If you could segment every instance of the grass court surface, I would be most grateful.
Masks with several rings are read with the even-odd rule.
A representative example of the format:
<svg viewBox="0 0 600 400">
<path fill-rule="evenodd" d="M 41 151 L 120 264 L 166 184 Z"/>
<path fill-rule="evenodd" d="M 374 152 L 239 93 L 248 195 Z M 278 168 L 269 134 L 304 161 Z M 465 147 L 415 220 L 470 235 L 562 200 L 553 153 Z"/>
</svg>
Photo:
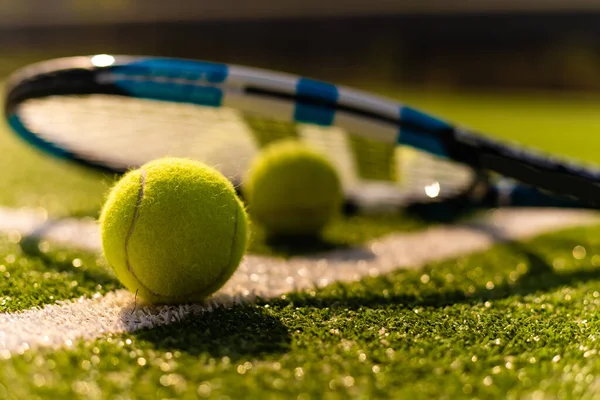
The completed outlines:
<svg viewBox="0 0 600 400">
<path fill-rule="evenodd" d="M 600 226 L 587 226 L 546 234 L 522 241 L 494 245 L 491 249 L 353 281 L 306 289 L 198 315 L 192 315 L 166 325 L 17 352 L 3 350 L 3 334 L 0 330 L 0 399 L 71 398 L 125 399 L 134 398 L 239 398 L 241 393 L 253 398 L 478 398 L 597 398 L 600 394 L 599 328 L 600 290 Z M 385 93 L 449 119 L 509 139 L 587 161 L 597 160 L 600 99 L 540 94 L 408 93 Z M 0 322 L 7 316 L 67 299 L 101 297 L 121 288 L 99 254 L 56 245 L 48 241 L 32 242 L 16 232 L 4 231 L 0 236 Z M 0 205 L 5 207 L 43 209 L 50 218 L 75 217 L 96 217 L 104 195 L 114 178 L 44 156 L 22 144 L 3 125 L 0 135 Z M 281 264 L 290 256 L 302 256 L 360 245 L 395 232 L 416 232 L 438 223 L 407 215 L 344 218 L 331 226 L 319 243 L 267 243 L 259 229 L 253 237 L 250 253 L 277 257 Z"/>
</svg>

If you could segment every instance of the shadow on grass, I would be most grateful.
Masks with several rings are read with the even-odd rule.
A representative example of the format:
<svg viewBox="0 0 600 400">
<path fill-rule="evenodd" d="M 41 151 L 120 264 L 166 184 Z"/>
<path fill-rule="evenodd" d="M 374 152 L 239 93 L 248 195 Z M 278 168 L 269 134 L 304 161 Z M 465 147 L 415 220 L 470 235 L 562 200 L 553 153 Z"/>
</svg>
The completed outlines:
<svg viewBox="0 0 600 400">
<path fill-rule="evenodd" d="M 206 354 L 216 358 L 229 357 L 233 362 L 253 358 L 265 358 L 271 355 L 279 355 L 289 351 L 291 342 L 291 336 L 286 326 L 279 320 L 266 312 L 264 308 L 251 305 L 243 305 L 228 309 L 219 309 L 199 315 L 190 315 L 180 322 L 134 332 L 130 334 L 140 340 L 150 342 L 158 349 L 162 351 L 180 351 L 194 356 Z M 127 314 L 123 316 L 124 320 L 128 318 Z M 130 309 L 123 312 L 129 313 Z"/>
<path fill-rule="evenodd" d="M 82 275 L 83 279 L 94 282 L 101 285 L 114 284 L 121 286 L 116 277 L 110 272 L 108 268 L 103 268 L 99 266 L 90 268 L 85 266 L 76 269 L 73 265 L 73 259 L 78 257 L 78 252 L 66 247 L 55 247 L 56 250 L 48 252 L 42 252 L 40 249 L 40 243 L 42 240 L 44 230 L 51 228 L 51 222 L 42 225 L 31 234 L 23 237 L 19 244 L 23 253 L 31 257 L 35 257 L 44 263 L 49 269 L 53 269 L 59 272 L 76 272 Z M 70 255 L 66 257 L 58 257 L 57 252 L 64 252 Z"/>
<path fill-rule="evenodd" d="M 478 207 L 471 204 L 467 201 L 462 199 L 453 199 L 448 201 L 428 203 L 416 204 L 411 205 L 404 209 L 404 213 L 409 216 L 428 223 L 442 223 L 447 224 L 458 223 L 472 217 L 483 210 L 489 210 L 489 208 Z"/>
<path fill-rule="evenodd" d="M 441 204 L 429 204 L 412 207 L 403 211 L 393 212 L 386 211 L 379 214 L 366 215 L 362 214 L 346 214 L 341 218 L 334 220 L 319 236 L 269 236 L 264 228 L 257 222 L 252 222 L 252 239 L 250 245 L 250 252 L 257 254 L 277 256 L 285 258 L 297 256 L 306 256 L 317 255 L 327 252 L 335 252 L 346 251 L 363 248 L 366 242 L 391 234 L 401 232 L 409 232 L 436 224 L 457 222 L 472 216 L 476 210 L 458 205 L 454 207 Z M 365 255 L 359 259 L 373 258 L 365 249 Z"/>
<path fill-rule="evenodd" d="M 349 248 L 348 245 L 335 242 L 322 237 L 304 237 L 300 236 L 294 237 L 289 237 L 280 236 L 276 237 L 265 237 L 265 243 L 270 249 L 276 253 L 282 254 L 290 256 L 312 254 Z"/>
<path fill-rule="evenodd" d="M 254 224 L 253 229 L 252 239 L 250 243 L 250 252 L 258 254 L 277 256 L 287 258 L 295 256 L 300 256 L 331 251 L 333 250 L 348 249 L 349 245 L 345 243 L 341 243 L 324 237 L 312 236 L 268 236 L 263 229 Z"/>
</svg>

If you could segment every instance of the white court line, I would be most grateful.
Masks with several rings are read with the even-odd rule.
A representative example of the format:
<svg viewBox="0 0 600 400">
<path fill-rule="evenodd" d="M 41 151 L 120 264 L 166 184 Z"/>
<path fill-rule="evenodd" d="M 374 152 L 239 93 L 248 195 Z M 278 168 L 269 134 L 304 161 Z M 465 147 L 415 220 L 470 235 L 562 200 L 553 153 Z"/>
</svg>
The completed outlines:
<svg viewBox="0 0 600 400">
<path fill-rule="evenodd" d="M 464 225 L 436 227 L 413 233 L 398 233 L 371 242 L 360 248 L 334 251 L 308 257 L 295 257 L 286 261 L 276 258 L 248 255 L 230 281 L 206 305 L 186 305 L 137 308 L 132 314 L 134 296 L 123 290 L 70 301 L 62 301 L 37 309 L 32 309 L 17 313 L 0 313 L 0 359 L 40 346 L 57 348 L 70 345 L 77 340 L 90 340 L 105 334 L 126 332 L 171 323 L 192 314 L 201 314 L 217 307 L 228 307 L 241 302 L 252 302 L 258 296 L 269 299 L 294 291 L 319 287 L 338 281 L 355 281 L 367 276 L 376 276 L 400 268 L 415 268 L 432 261 L 446 259 L 486 249 L 501 241 L 527 238 L 546 232 L 563 228 L 600 223 L 599 215 L 593 211 L 567 210 L 506 209 L 494 211 L 476 222 Z M 100 250 L 98 231 L 94 222 L 69 219 L 56 224 L 48 223 L 43 216 L 34 213 L 0 208 L 0 231 L 16 231 L 27 236 L 46 221 L 46 228 L 36 230 L 44 239 L 92 250 Z"/>
</svg>

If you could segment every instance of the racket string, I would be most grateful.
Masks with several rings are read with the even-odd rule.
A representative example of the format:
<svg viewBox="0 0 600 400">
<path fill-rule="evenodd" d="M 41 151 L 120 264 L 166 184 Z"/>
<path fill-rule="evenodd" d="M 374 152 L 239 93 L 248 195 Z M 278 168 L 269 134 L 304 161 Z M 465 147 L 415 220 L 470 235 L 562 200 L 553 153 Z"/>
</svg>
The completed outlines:
<svg viewBox="0 0 600 400">
<path fill-rule="evenodd" d="M 458 195 L 468 189 L 475 176 L 471 169 L 412 149 L 359 136 L 338 127 L 328 127 L 277 120 L 227 107 L 209 107 L 183 103 L 157 101 L 102 94 L 91 95 L 55 96 L 29 100 L 19 105 L 17 112 L 27 129 L 50 143 L 55 143 L 84 159 L 104 164 L 116 170 L 124 171 L 163 156 L 177 156 L 197 159 L 214 166 L 236 183 L 240 183 L 251 161 L 263 147 L 270 143 L 284 138 L 295 137 L 326 153 L 338 169 L 348 196 L 370 204 L 399 204 L 417 199 L 439 199 Z"/>
</svg>

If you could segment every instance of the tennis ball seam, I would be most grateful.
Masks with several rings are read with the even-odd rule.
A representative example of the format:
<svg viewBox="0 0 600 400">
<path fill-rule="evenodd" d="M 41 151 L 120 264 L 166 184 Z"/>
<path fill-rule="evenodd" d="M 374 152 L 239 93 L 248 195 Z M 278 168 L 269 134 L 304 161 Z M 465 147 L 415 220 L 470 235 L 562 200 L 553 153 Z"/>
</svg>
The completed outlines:
<svg viewBox="0 0 600 400">
<path fill-rule="evenodd" d="M 235 247 L 237 235 L 238 227 L 239 210 L 236 207 L 235 211 L 234 226 L 233 235 L 230 248 L 229 255 L 230 256 L 228 261 L 227 266 L 230 266 L 231 264 L 233 254 L 233 250 Z M 224 270 L 219 276 L 219 278 L 224 275 L 227 271 L 228 270 Z"/>
<path fill-rule="evenodd" d="M 128 249 L 130 240 L 135 230 L 136 223 L 139 218 L 139 210 L 143 201 L 144 197 L 146 181 L 146 170 L 140 167 L 140 188 L 134 211 L 134 215 L 125 240 L 125 261 L 127 269 L 135 279 L 138 284 L 146 291 L 155 296 L 161 298 L 168 299 L 172 296 L 167 296 L 157 293 L 146 286 L 136 274 L 130 262 Z M 231 263 L 235 247 L 237 242 L 238 223 L 240 211 L 236 206 L 235 212 L 233 236 L 231 241 L 231 245 L 229 254 L 230 256 L 227 265 L 228 268 L 223 270 L 215 279 L 215 284 L 221 281 L 222 277 L 230 273 Z M 209 291 L 213 285 L 204 290 Z"/>
<path fill-rule="evenodd" d="M 222 286 L 221 280 L 223 276 L 227 275 L 227 274 L 231 273 L 230 268 L 232 267 L 232 263 L 231 263 L 234 252 L 233 249 L 235 248 L 238 229 L 238 222 L 240 211 L 236 206 L 234 222 L 234 228 L 229 255 L 230 255 L 229 260 L 227 264 L 227 268 L 223 269 L 219 275 L 218 275 L 214 281 L 214 283 L 204 290 L 204 292 L 213 291 L 213 287 L 216 285 Z"/>
<path fill-rule="evenodd" d="M 160 297 L 166 297 L 157 293 L 156 293 L 146 286 L 135 273 L 130 263 L 129 256 L 129 243 L 135 229 L 136 223 L 139 217 L 139 210 L 143 200 L 146 181 L 146 170 L 141 168 L 140 181 L 140 189 L 138 195 L 138 197 L 134 211 L 134 216 L 127 235 L 125 241 L 125 261 L 127 269 L 132 275 L 136 281 L 142 288 L 150 293 L 155 296 Z"/>
</svg>

